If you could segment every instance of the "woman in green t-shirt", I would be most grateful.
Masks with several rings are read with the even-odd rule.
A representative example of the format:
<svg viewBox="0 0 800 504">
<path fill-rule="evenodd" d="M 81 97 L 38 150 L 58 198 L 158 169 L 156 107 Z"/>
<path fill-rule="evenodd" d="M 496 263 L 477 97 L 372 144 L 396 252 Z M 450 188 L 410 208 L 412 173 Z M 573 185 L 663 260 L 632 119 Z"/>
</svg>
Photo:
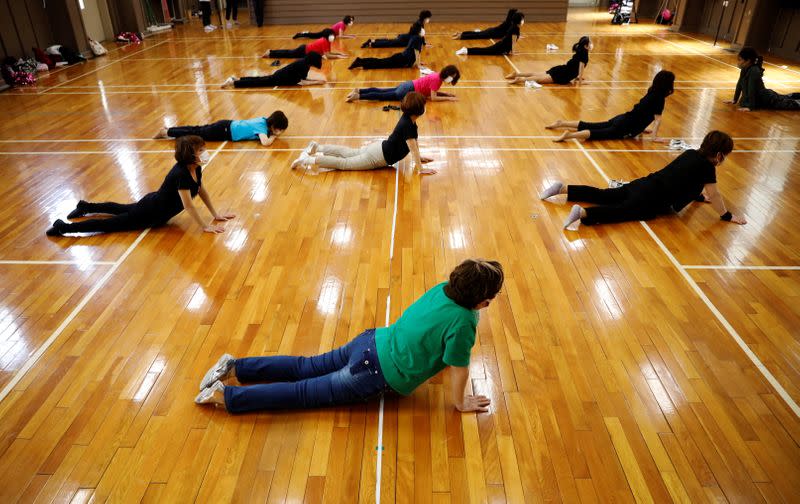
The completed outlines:
<svg viewBox="0 0 800 504">
<path fill-rule="evenodd" d="M 451 367 L 453 400 L 455 407 L 461 411 L 486 411 L 490 401 L 486 396 L 465 395 L 471 349 L 474 344 L 479 310 L 488 306 L 501 289 L 504 279 L 503 267 L 496 261 L 470 259 L 463 262 L 452 271 L 448 281 L 433 287 L 408 308 L 394 324 L 388 327 L 367 330 L 345 345 L 328 353 L 311 357 L 285 356 L 252 357 L 237 359 L 226 353 L 203 377 L 195 403 L 224 405 L 230 413 L 239 413 L 260 410 L 308 408 L 354 403 L 377 397 L 390 389 L 407 396 L 417 387 L 446 367 Z M 272 382 L 245 386 L 224 385 L 223 381 L 234 377 L 241 383 Z"/>
</svg>

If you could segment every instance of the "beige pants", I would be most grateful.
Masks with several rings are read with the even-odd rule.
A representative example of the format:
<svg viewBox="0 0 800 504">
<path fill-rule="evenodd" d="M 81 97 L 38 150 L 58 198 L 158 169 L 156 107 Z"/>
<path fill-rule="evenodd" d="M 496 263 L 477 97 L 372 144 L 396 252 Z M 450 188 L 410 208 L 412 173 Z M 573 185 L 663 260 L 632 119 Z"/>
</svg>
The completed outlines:
<svg viewBox="0 0 800 504">
<path fill-rule="evenodd" d="M 359 148 L 355 148 L 333 145 L 319 145 L 316 152 L 323 155 L 316 157 L 316 164 L 321 168 L 344 170 L 368 170 L 385 167 L 387 164 L 383 155 L 382 145 L 382 141 L 377 141 Z"/>
</svg>

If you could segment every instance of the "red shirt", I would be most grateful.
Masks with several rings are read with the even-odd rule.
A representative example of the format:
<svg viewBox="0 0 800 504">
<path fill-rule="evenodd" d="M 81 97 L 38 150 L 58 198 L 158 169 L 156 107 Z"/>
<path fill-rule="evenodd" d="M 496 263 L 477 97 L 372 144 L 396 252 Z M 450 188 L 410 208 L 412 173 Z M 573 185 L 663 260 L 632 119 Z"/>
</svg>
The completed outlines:
<svg viewBox="0 0 800 504">
<path fill-rule="evenodd" d="M 331 44 L 326 37 L 322 37 L 311 43 L 307 44 L 305 50 L 306 54 L 312 52 L 316 52 L 321 55 L 325 55 L 326 53 L 330 52 L 331 48 Z"/>
<path fill-rule="evenodd" d="M 331 26 L 331 29 L 335 32 L 337 36 L 339 36 L 344 33 L 347 28 L 347 25 L 343 22 L 345 21 L 340 21 Z"/>
</svg>

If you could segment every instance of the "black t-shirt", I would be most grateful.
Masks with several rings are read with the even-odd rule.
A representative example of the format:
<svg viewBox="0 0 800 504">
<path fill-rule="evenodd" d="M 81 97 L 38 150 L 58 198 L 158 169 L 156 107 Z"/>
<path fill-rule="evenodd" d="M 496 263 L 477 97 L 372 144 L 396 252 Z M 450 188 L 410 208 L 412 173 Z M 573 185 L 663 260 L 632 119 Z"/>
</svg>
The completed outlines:
<svg viewBox="0 0 800 504">
<path fill-rule="evenodd" d="M 195 169 L 195 174 L 197 181 L 192 177 L 189 171 L 184 165 L 176 163 L 167 175 L 158 191 L 149 194 L 142 200 L 151 210 L 152 214 L 165 222 L 182 211 L 184 208 L 178 190 L 189 190 L 192 198 L 196 196 L 202 183 L 202 172 L 199 166 Z"/>
<path fill-rule="evenodd" d="M 580 67 L 579 63 L 584 63 L 584 65 L 588 65 L 589 57 L 588 52 L 585 47 L 579 47 L 572 57 L 567 63 L 567 65 L 571 72 L 574 72 L 575 76 L 579 74 Z"/>
<path fill-rule="evenodd" d="M 635 136 L 643 132 L 649 124 L 653 122 L 655 115 L 662 115 L 665 104 L 665 98 L 649 91 L 631 110 L 620 117 L 624 128 L 631 136 Z"/>
<path fill-rule="evenodd" d="M 418 35 L 412 35 L 406 47 L 402 53 L 406 58 L 413 62 L 415 59 L 415 55 L 414 51 L 421 52 L 425 42 L 423 38 Z"/>
<path fill-rule="evenodd" d="M 680 210 L 699 196 L 706 184 L 716 183 L 716 174 L 715 167 L 710 161 L 695 150 L 687 150 L 662 169 L 647 176 L 632 182 L 633 187 L 645 188 L 652 195 L 651 200 L 662 207 L 672 207 L 676 212 Z"/>
<path fill-rule="evenodd" d="M 304 59 L 299 59 L 281 68 L 274 72 L 273 76 L 280 81 L 281 85 L 295 85 L 306 78 L 311 67 Z"/>
<path fill-rule="evenodd" d="M 411 120 L 410 116 L 403 114 L 390 135 L 382 144 L 384 158 L 389 166 L 401 160 L 407 156 L 410 151 L 406 142 L 409 139 L 418 139 L 417 125 Z"/>
</svg>

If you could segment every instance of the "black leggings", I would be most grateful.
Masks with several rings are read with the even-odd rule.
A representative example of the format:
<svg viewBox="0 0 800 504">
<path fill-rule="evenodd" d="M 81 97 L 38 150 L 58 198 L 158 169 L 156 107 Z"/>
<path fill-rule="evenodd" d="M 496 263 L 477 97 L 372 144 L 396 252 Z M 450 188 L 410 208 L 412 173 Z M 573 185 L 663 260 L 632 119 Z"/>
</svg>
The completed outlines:
<svg viewBox="0 0 800 504">
<path fill-rule="evenodd" d="M 233 20 L 236 21 L 238 14 L 238 0 L 226 0 L 226 20 L 230 20 L 232 15 Z"/>
<path fill-rule="evenodd" d="M 253 88 L 264 87 L 287 86 L 297 85 L 300 82 L 294 82 L 290 83 L 282 80 L 273 75 L 266 76 L 242 77 L 234 82 L 234 88 Z"/>
<path fill-rule="evenodd" d="M 263 18 L 264 0 L 254 0 L 254 3 L 253 3 L 256 21 L 258 27 L 262 27 L 263 23 Z"/>
<path fill-rule="evenodd" d="M 608 121 L 595 123 L 589 122 L 579 121 L 577 131 L 588 130 L 590 133 L 589 139 L 594 140 L 601 140 L 622 139 L 634 137 L 640 133 L 631 133 L 619 123 L 613 119 Z"/>
<path fill-rule="evenodd" d="M 113 202 L 97 203 L 87 203 L 79 204 L 79 209 L 86 214 L 108 214 L 113 216 L 106 219 L 89 219 L 79 222 L 67 223 L 59 230 L 63 233 L 84 233 L 99 232 L 106 233 L 111 232 L 136 230 L 163 225 L 171 217 L 163 218 L 154 218 L 152 212 L 147 212 L 140 203 L 121 204 Z"/>
<path fill-rule="evenodd" d="M 657 204 L 653 204 L 652 194 L 627 184 L 617 188 L 602 189 L 590 186 L 576 185 L 568 185 L 567 190 L 567 200 L 572 201 L 594 203 L 600 206 L 586 208 L 586 217 L 582 218 L 581 222 L 588 225 L 652 219 L 661 213 L 667 213 L 665 209 L 659 210 Z"/>
<path fill-rule="evenodd" d="M 209 2 L 199 1 L 202 18 L 203 26 L 209 26 L 211 23 L 211 3 Z"/>
<path fill-rule="evenodd" d="M 379 69 L 402 68 L 407 68 L 413 66 L 414 60 L 409 61 L 403 53 L 397 53 L 386 58 L 356 58 L 356 59 L 351 67 L 354 68 L 359 66 L 364 69 Z"/>
<path fill-rule="evenodd" d="M 468 55 L 504 55 L 510 53 L 514 47 L 510 37 L 501 40 L 488 47 L 482 48 L 468 48 Z"/>
<path fill-rule="evenodd" d="M 410 39 L 410 34 L 402 34 L 393 39 L 377 39 L 373 40 L 370 47 L 375 48 L 389 48 L 400 47 L 404 48 L 407 46 Z"/>
<path fill-rule="evenodd" d="M 324 29 L 323 31 L 315 32 L 302 32 L 296 33 L 293 37 L 293 39 L 307 38 L 312 39 L 317 39 L 323 37 L 324 33 Z"/>
<path fill-rule="evenodd" d="M 502 29 L 498 30 L 496 27 L 485 30 L 477 31 L 466 31 L 461 33 L 459 38 L 462 40 L 482 40 L 496 38 L 502 38 L 505 34 Z M 507 31 L 507 28 L 504 29 Z"/>
<path fill-rule="evenodd" d="M 764 88 L 757 93 L 757 100 L 758 108 L 776 110 L 800 110 L 800 93 L 796 93 L 782 94 L 778 93 L 773 90 Z"/>
<path fill-rule="evenodd" d="M 195 135 L 200 137 L 207 141 L 226 141 L 231 140 L 230 128 L 232 120 L 221 120 L 210 124 L 201 126 L 178 126 L 167 129 L 167 135 L 172 138 L 178 138 L 182 136 Z"/>
<path fill-rule="evenodd" d="M 306 45 L 304 44 L 294 49 L 276 49 L 270 50 L 269 55 L 270 58 L 293 58 L 297 59 L 304 58 L 306 53 L 305 51 Z"/>
</svg>

